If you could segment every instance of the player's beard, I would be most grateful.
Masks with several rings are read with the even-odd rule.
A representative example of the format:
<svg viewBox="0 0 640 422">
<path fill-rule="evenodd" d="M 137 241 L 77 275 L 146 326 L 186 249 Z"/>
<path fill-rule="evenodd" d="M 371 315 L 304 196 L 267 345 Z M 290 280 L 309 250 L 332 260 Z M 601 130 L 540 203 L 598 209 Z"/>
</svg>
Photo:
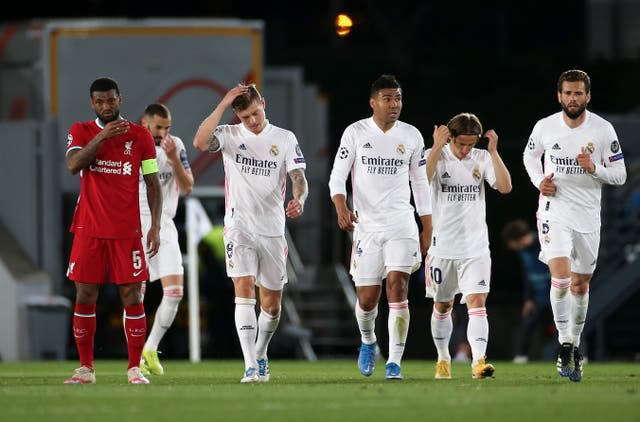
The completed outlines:
<svg viewBox="0 0 640 422">
<path fill-rule="evenodd" d="M 562 108 L 564 112 L 571 120 L 575 120 L 581 116 L 584 112 L 586 109 L 586 104 L 580 105 L 576 111 L 570 111 L 568 107 L 564 104 L 561 104 Z"/>
<path fill-rule="evenodd" d="M 154 137 L 154 142 L 156 146 L 160 146 L 162 139 L 161 137 Z"/>
<path fill-rule="evenodd" d="M 108 117 L 105 117 L 104 115 L 97 113 L 96 114 L 100 121 L 106 124 L 112 121 L 119 119 L 119 110 L 114 110 L 112 115 Z"/>
</svg>

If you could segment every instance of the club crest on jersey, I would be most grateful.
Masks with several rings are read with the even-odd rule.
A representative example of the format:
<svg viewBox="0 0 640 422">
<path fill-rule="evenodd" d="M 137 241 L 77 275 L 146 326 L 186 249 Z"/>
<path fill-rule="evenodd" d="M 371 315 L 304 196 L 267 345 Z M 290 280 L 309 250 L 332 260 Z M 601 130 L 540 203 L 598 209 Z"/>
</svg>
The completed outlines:
<svg viewBox="0 0 640 422">
<path fill-rule="evenodd" d="M 67 137 L 67 147 L 69 147 L 73 141 L 73 136 L 70 132 Z"/>
<path fill-rule="evenodd" d="M 592 142 L 588 142 L 586 146 L 585 145 L 585 150 L 590 154 L 592 154 L 595 150 L 594 144 Z"/>
<path fill-rule="evenodd" d="M 479 181 L 480 181 L 481 177 L 481 174 L 479 168 L 474 168 L 472 173 L 474 180 Z"/>
<path fill-rule="evenodd" d="M 269 152 L 271 156 L 276 156 L 280 153 L 279 152 L 277 145 L 272 145 Z"/>
<path fill-rule="evenodd" d="M 400 154 L 404 154 L 405 152 L 405 146 L 402 144 L 398 144 L 397 148 L 397 152 Z"/>
<path fill-rule="evenodd" d="M 610 149 L 612 153 L 616 153 L 620 150 L 620 146 L 617 140 L 613 140 L 610 146 Z"/>
<path fill-rule="evenodd" d="M 126 141 L 124 145 L 125 150 L 124 151 L 124 155 L 132 155 L 132 147 L 133 141 Z"/>
</svg>

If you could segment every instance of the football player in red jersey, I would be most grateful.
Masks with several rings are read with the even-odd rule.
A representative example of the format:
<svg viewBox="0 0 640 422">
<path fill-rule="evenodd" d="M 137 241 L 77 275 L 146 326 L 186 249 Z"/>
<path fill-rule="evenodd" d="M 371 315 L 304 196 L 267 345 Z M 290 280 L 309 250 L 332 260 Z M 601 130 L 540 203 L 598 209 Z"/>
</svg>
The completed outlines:
<svg viewBox="0 0 640 422">
<path fill-rule="evenodd" d="M 150 383 L 139 370 L 140 357 L 146 337 L 146 318 L 141 297 L 141 283 L 148 279 L 148 273 L 142 241 L 138 193 L 140 171 L 147 186 L 147 197 L 152 216 L 152 224 L 147 236 L 147 250 L 150 256 L 156 255 L 159 247 L 159 233 L 162 205 L 161 187 L 158 179 L 155 144 L 148 130 L 121 117 L 119 110 L 122 99 L 117 83 L 111 78 L 99 78 L 92 83 L 90 89 L 91 105 L 97 116 L 96 120 L 74 123 L 69 130 L 66 154 L 67 169 L 73 174 L 80 173 L 80 193 L 70 229 L 74 238 L 66 276 L 76 285 L 76 298 L 73 322 L 73 330 L 81 365 L 65 383 L 72 384 L 96 383 L 93 365 L 93 347 L 96 328 L 96 304 L 100 286 L 107 279 L 118 285 L 120 297 L 125 310 L 125 330 L 129 353 L 128 382 L 134 384 Z"/>
</svg>

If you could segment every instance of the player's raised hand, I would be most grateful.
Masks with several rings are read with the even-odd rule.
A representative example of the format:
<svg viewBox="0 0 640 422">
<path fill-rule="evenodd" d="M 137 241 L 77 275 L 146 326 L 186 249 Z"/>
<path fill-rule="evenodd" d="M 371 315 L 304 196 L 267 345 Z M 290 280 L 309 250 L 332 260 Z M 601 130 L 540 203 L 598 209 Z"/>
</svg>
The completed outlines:
<svg viewBox="0 0 640 422">
<path fill-rule="evenodd" d="M 171 160 L 177 160 L 178 158 L 176 144 L 172 136 L 168 134 L 161 140 L 160 145 L 162 149 L 163 149 L 167 156 Z"/>
<path fill-rule="evenodd" d="M 451 136 L 451 133 L 446 125 L 435 125 L 434 130 L 432 135 L 433 137 L 433 149 L 441 149 L 447 142 Z"/>
<path fill-rule="evenodd" d="M 595 171 L 595 165 L 591 158 L 591 154 L 582 147 L 581 149 L 581 153 L 576 156 L 576 159 L 578 163 L 584 170 L 590 174 L 593 174 Z"/>
<path fill-rule="evenodd" d="M 492 153 L 497 152 L 498 136 L 496 132 L 492 129 L 486 131 L 484 136 L 488 139 L 488 143 L 487 148 L 488 152 Z"/>
<path fill-rule="evenodd" d="M 547 175 L 542 181 L 539 188 L 542 195 L 547 196 L 554 196 L 557 190 L 557 188 L 554 182 L 553 181 L 554 173 L 550 173 L 552 174 Z"/>
<path fill-rule="evenodd" d="M 127 132 L 129 128 L 129 121 L 122 119 L 117 119 L 106 124 L 102 132 L 104 139 L 118 136 L 123 134 Z"/>
<path fill-rule="evenodd" d="M 235 99 L 237 97 L 247 92 L 249 87 L 246 85 L 238 84 L 227 92 L 223 98 L 219 103 L 226 108 L 230 106 Z"/>
</svg>

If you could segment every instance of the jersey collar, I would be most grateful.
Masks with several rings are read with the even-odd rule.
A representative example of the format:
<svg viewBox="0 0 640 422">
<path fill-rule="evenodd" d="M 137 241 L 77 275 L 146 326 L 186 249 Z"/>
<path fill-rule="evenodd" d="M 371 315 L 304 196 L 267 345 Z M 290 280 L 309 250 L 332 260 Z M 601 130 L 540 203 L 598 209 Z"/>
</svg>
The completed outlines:
<svg viewBox="0 0 640 422">
<path fill-rule="evenodd" d="M 269 120 L 265 118 L 265 125 L 263 129 L 260 133 L 256 134 L 251 131 L 245 127 L 243 123 L 239 123 L 241 130 L 245 136 L 251 136 L 256 137 L 261 136 L 266 134 L 271 130 L 272 126 L 269 121 Z"/>
<path fill-rule="evenodd" d="M 101 129 L 105 129 L 104 128 L 106 124 L 102 122 L 99 118 L 96 117 L 96 118 L 94 121 L 97 126 Z M 119 118 L 120 120 L 124 120 L 123 116 L 120 115 Z"/>
</svg>

